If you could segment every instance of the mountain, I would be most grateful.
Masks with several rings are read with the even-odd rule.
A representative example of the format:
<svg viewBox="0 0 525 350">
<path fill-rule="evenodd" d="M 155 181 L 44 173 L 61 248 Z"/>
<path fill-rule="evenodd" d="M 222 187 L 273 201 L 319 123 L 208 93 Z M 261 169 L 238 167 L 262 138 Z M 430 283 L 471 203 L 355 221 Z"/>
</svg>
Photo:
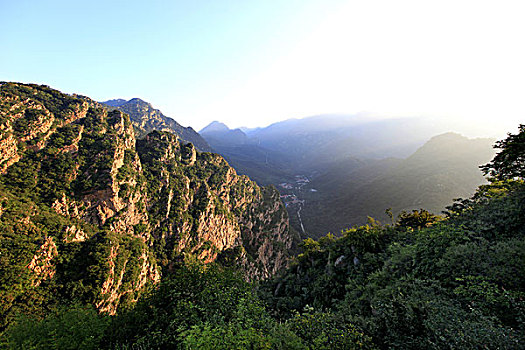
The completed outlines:
<svg viewBox="0 0 525 350">
<path fill-rule="evenodd" d="M 293 166 L 296 172 L 304 172 L 315 171 L 347 157 L 370 158 L 405 157 L 409 155 L 431 137 L 448 130 L 447 126 L 439 124 L 427 118 L 410 118 L 380 119 L 364 114 L 356 115 L 322 115 L 298 119 L 286 120 L 249 133 L 249 137 L 262 147 L 270 149 L 277 152 L 289 154 L 294 160 Z"/>
<path fill-rule="evenodd" d="M 470 139 L 454 133 L 446 133 L 432 138 L 406 159 L 360 160 L 352 159 L 342 162 L 322 175 L 312 180 L 304 189 L 305 204 L 301 214 L 306 231 L 311 235 L 316 237 L 328 231 L 338 233 L 343 229 L 366 222 L 368 215 L 386 222 L 390 220 L 384 211 L 391 207 L 395 216 L 403 210 L 407 211 L 422 208 L 438 214 L 453 202 L 454 198 L 471 196 L 478 186 L 486 182 L 479 170 L 479 165 L 486 163 L 495 155 L 492 146 L 494 139 Z M 312 188 L 317 192 L 310 192 Z"/>
<path fill-rule="evenodd" d="M 149 286 L 157 283 L 184 261 L 193 259 L 206 262 L 225 261 L 239 267 L 250 280 L 270 277 L 287 263 L 288 253 L 296 238 L 288 223 L 288 215 L 274 187 L 262 188 L 245 176 L 239 176 L 220 155 L 198 152 L 193 144 L 184 142 L 173 132 L 153 131 L 138 140 L 129 116 L 120 110 L 110 110 L 89 98 L 67 95 L 48 87 L 31 84 L 0 83 L 0 272 L 0 327 L 4 327 L 16 313 L 45 309 L 50 305 L 75 301 L 92 304 L 99 310 L 111 313 L 136 301 Z M 137 100 L 126 102 L 125 106 L 151 106 Z M 154 111 L 153 116 L 162 116 Z"/>
<path fill-rule="evenodd" d="M 225 132 L 231 131 L 230 130 L 227 125 L 218 121 L 214 121 L 199 131 L 200 134 L 205 133 Z"/>
<path fill-rule="evenodd" d="M 118 107 L 124 104 L 128 101 L 124 99 L 113 99 L 111 100 L 110 100 L 102 102 L 104 104 L 111 107 Z"/>
<path fill-rule="evenodd" d="M 285 182 L 299 174 L 315 176 L 347 158 L 378 159 L 389 157 L 405 158 L 415 151 L 431 137 L 448 130 L 446 126 L 425 118 L 411 118 L 381 119 L 364 114 L 350 115 L 331 114 L 308 117 L 300 119 L 290 119 L 275 123 L 265 128 L 245 129 L 245 133 L 239 129 L 232 130 L 222 123 L 215 121 L 199 132 L 215 150 L 222 155 L 238 170 L 263 184 Z M 263 157 L 255 156 L 258 154 L 268 155 Z"/>
<path fill-rule="evenodd" d="M 222 123 L 216 122 L 201 130 L 202 135 L 214 149 L 222 155 L 239 172 L 264 185 L 273 184 L 278 188 L 286 203 L 292 225 L 305 236 L 317 237 L 329 231 L 339 233 L 342 229 L 365 222 L 368 214 L 386 221 L 385 209 L 392 207 L 396 214 L 403 210 L 424 208 L 438 213 L 455 198 L 469 196 L 484 180 L 476 167 L 489 160 L 493 154 L 490 140 L 469 141 L 457 134 L 445 134 L 433 139 L 435 135 L 447 129 L 447 125 L 438 123 L 427 118 L 409 118 L 379 119 L 363 114 L 353 115 L 322 115 L 298 119 L 291 119 L 276 123 L 267 127 L 248 130 L 240 137 L 232 130 Z"/>
<path fill-rule="evenodd" d="M 246 134 L 242 130 L 238 129 L 230 130 L 225 124 L 215 121 L 204 128 L 198 132 L 212 147 L 216 146 L 220 148 L 226 146 L 235 146 L 242 145 L 246 144 L 248 140 Z"/>
<path fill-rule="evenodd" d="M 282 153 L 262 147 L 248 137 L 242 130 L 238 129 L 233 130 L 223 123 L 214 121 L 200 131 L 201 136 L 220 154 L 241 174 L 247 175 L 261 185 L 277 184 L 291 177 L 292 170 L 288 167 L 292 159 L 286 152 Z"/>
<path fill-rule="evenodd" d="M 137 138 L 141 138 L 153 130 L 166 131 L 176 134 L 184 141 L 193 143 L 197 149 L 203 152 L 211 152 L 212 148 L 208 144 L 197 132 L 190 127 L 184 127 L 172 119 L 163 115 L 161 111 L 155 108 L 150 104 L 138 98 L 134 98 L 128 101 L 121 99 L 117 99 L 101 102 L 108 107 L 119 110 L 128 114 L 135 128 Z"/>
</svg>

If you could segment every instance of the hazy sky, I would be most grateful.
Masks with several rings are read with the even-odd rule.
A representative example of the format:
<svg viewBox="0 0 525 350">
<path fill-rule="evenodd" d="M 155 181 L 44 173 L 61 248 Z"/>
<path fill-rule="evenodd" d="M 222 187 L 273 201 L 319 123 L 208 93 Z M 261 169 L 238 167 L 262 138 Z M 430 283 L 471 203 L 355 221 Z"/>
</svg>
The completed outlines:
<svg viewBox="0 0 525 350">
<path fill-rule="evenodd" d="M 261 126 L 283 119 L 326 113 L 355 113 L 363 111 L 383 116 L 405 116 L 424 115 L 453 118 L 499 134 L 502 130 L 515 131 L 519 122 L 525 123 L 525 2 L 501 0 L 407 1 L 271 0 L 95 1 L 0 0 L 0 80 L 44 83 L 65 92 L 84 94 L 98 100 L 140 97 L 183 124 L 199 129 L 213 120 L 220 120 L 231 126 Z"/>
</svg>

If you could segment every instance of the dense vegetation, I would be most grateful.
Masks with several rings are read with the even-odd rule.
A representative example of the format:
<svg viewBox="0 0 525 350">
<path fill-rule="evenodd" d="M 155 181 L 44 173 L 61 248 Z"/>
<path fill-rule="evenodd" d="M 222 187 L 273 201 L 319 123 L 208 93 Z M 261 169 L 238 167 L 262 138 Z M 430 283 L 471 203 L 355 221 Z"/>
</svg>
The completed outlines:
<svg viewBox="0 0 525 350">
<path fill-rule="evenodd" d="M 38 316 L 20 316 L 6 332 L 4 339 L 11 348 L 74 348 L 82 343 L 82 348 L 149 349 L 187 348 L 192 349 L 232 348 L 237 349 L 361 349 L 384 348 L 411 349 L 519 349 L 525 340 L 525 239 L 525 183 L 521 179 L 497 181 L 482 187 L 472 199 L 459 201 L 450 207 L 448 218 L 443 220 L 422 210 L 404 214 L 394 225 L 380 225 L 371 219 L 369 224 L 346 231 L 342 237 L 326 236 L 317 241 L 308 239 L 303 242 L 303 252 L 282 275 L 257 287 L 244 281 L 238 273 L 218 265 L 203 266 L 195 262 L 181 264 L 158 286 L 150 290 L 135 306 L 112 317 L 97 314 L 88 307 L 79 305 L 69 308 L 59 308 L 43 318 Z M 70 333 L 61 332 L 64 326 L 70 329 Z"/>
<path fill-rule="evenodd" d="M 443 220 L 423 210 L 403 213 L 393 225 L 380 225 L 371 218 L 368 225 L 348 230 L 339 238 L 328 235 L 317 241 L 309 239 L 303 242 L 304 251 L 286 272 L 262 288 L 264 297 L 277 317 L 284 318 L 305 307 L 312 307 L 317 310 L 331 310 L 372 338 L 374 344 L 381 348 L 424 349 L 521 348 L 525 339 L 525 174 L 519 160 L 524 155 L 521 141 L 525 133 L 521 125 L 519 135 L 511 135 L 504 141 L 495 145 L 502 150 L 493 161 L 482 167 L 484 173 L 493 176 L 491 183 L 480 187 L 472 198 L 457 201 L 448 208 L 447 217 Z M 514 154 L 510 158 L 503 154 Z"/>
<path fill-rule="evenodd" d="M 204 264 L 190 249 L 176 254 L 166 233 L 177 228 L 178 221 L 190 222 L 206 208 L 227 220 L 238 215 L 264 230 L 267 218 L 253 207 L 243 214 L 237 205 L 230 214 L 216 197 L 204 195 L 216 187 L 224 187 L 229 173 L 220 158 L 210 154 L 197 154 L 192 146 L 172 142 L 170 134 L 155 132 L 133 147 L 122 147 L 126 133 L 117 136 L 118 127 L 129 128 L 129 120 L 118 112 L 108 113 L 90 106 L 85 116 L 73 123 L 63 123 L 85 103 L 77 97 L 62 105 L 62 96 L 52 89 L 15 85 L 4 87 L 3 94 L 38 100 L 53 110 L 54 120 L 42 110 L 21 111 L 32 124 L 52 119 L 51 133 L 29 134 L 29 128 L 15 119 L 11 133 L 18 133 L 20 158 L 0 176 L 0 347 L 11 349 L 409 349 L 520 349 L 525 341 L 525 171 L 523 167 L 525 128 L 495 145 L 501 152 L 481 170 L 492 178 L 489 184 L 480 187 L 473 197 L 454 201 L 444 218 L 422 209 L 403 213 L 396 220 L 388 210 L 391 220 L 386 226 L 370 218 L 368 224 L 347 230 L 339 237 L 329 234 L 317 240 L 309 239 L 302 242 L 302 250 L 278 276 L 260 283 L 247 282 L 235 261 L 236 255 L 249 254 L 257 247 L 256 243 L 221 252 L 215 263 Z M 106 188 L 109 180 L 124 198 L 139 198 L 139 193 L 177 198 L 178 193 L 191 193 L 194 200 L 187 210 L 179 207 L 179 200 L 166 199 L 172 211 L 163 212 L 151 196 L 148 205 L 148 219 L 135 224 L 131 233 L 117 230 L 118 216 L 100 224 L 61 214 L 53 208 L 61 198 L 83 198 Z M 159 283 L 152 280 L 138 288 L 138 281 L 158 259 L 163 276 Z M 261 207 L 278 207 L 275 190 L 260 189 Z M 240 181 L 223 194 L 244 200 L 235 193 L 257 190 L 250 182 Z M 121 148 L 121 166 L 114 169 L 108 153 Z M 103 309 L 112 295 L 121 296 L 115 307 Z M 14 120 L 13 114 L 4 113 L 17 104 L 4 104 L 1 115 Z M 113 294 L 101 291 L 113 283 L 121 275 Z M 174 180 L 187 176 L 187 186 Z M 266 231 L 252 240 L 268 239 Z M 37 145 L 47 136 L 45 148 Z M 76 141 L 79 147 L 67 152 Z M 156 254 L 148 258 L 148 248 Z"/>
</svg>

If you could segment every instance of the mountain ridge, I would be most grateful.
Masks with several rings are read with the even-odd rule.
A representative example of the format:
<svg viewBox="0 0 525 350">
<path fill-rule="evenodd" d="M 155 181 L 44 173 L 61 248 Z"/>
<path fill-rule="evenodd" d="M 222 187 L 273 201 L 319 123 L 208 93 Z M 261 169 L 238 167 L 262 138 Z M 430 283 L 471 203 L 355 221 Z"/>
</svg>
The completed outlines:
<svg viewBox="0 0 525 350">
<path fill-rule="evenodd" d="M 0 261 L 2 267 L 0 296 L 4 301 L 0 308 L 0 327 L 4 327 L 15 313 L 33 305 L 45 307 L 61 300 L 77 300 L 94 305 L 99 310 L 113 315 L 120 307 L 130 306 L 148 289 L 185 260 L 197 259 L 207 263 L 219 260 L 228 261 L 241 269 L 249 279 L 268 278 L 288 262 L 289 251 L 296 242 L 295 233 L 290 230 L 287 213 L 274 187 L 262 188 L 245 176 L 239 176 L 220 155 L 197 151 L 192 143 L 181 142 L 177 134 L 154 130 L 139 140 L 135 136 L 135 128 L 128 115 L 118 109 L 108 109 L 89 98 L 66 95 L 48 87 L 32 84 L 5 83 L 0 85 Z"/>
<path fill-rule="evenodd" d="M 211 152 L 212 148 L 208 144 L 192 127 L 184 127 L 173 119 L 166 116 L 159 110 L 154 108 L 151 104 L 139 98 L 133 98 L 127 101 L 121 99 L 109 100 L 101 103 L 106 105 L 108 108 L 121 110 L 129 115 L 136 129 L 137 137 L 139 138 L 143 137 L 148 133 L 154 130 L 168 131 L 178 135 L 184 141 L 193 143 L 199 151 L 207 152 Z"/>
</svg>

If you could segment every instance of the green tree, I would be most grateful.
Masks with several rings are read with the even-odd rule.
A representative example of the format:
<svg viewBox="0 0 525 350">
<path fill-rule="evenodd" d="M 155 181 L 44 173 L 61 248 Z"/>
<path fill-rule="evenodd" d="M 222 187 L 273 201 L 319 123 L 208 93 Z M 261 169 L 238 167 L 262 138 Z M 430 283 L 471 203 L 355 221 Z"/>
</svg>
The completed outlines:
<svg viewBox="0 0 525 350">
<path fill-rule="evenodd" d="M 419 229 L 429 227 L 438 222 L 442 219 L 441 217 L 433 214 L 423 209 L 418 210 L 414 210 L 410 213 L 403 211 L 399 214 L 397 221 L 397 226 L 406 228 Z"/>
<path fill-rule="evenodd" d="M 525 124 L 520 124 L 518 134 L 514 134 L 508 133 L 508 137 L 504 140 L 497 141 L 493 148 L 502 149 L 493 159 L 491 162 L 480 167 L 483 173 L 499 180 L 512 179 L 518 178 L 523 180 L 525 177 Z"/>
<path fill-rule="evenodd" d="M 13 324 L 6 330 L 4 347 L 10 349 L 99 349 L 101 339 L 108 325 L 108 317 L 98 314 L 94 308 L 86 306 L 78 306 L 68 307 L 64 306 L 57 311 L 40 320 L 32 316 L 19 316 Z"/>
</svg>

